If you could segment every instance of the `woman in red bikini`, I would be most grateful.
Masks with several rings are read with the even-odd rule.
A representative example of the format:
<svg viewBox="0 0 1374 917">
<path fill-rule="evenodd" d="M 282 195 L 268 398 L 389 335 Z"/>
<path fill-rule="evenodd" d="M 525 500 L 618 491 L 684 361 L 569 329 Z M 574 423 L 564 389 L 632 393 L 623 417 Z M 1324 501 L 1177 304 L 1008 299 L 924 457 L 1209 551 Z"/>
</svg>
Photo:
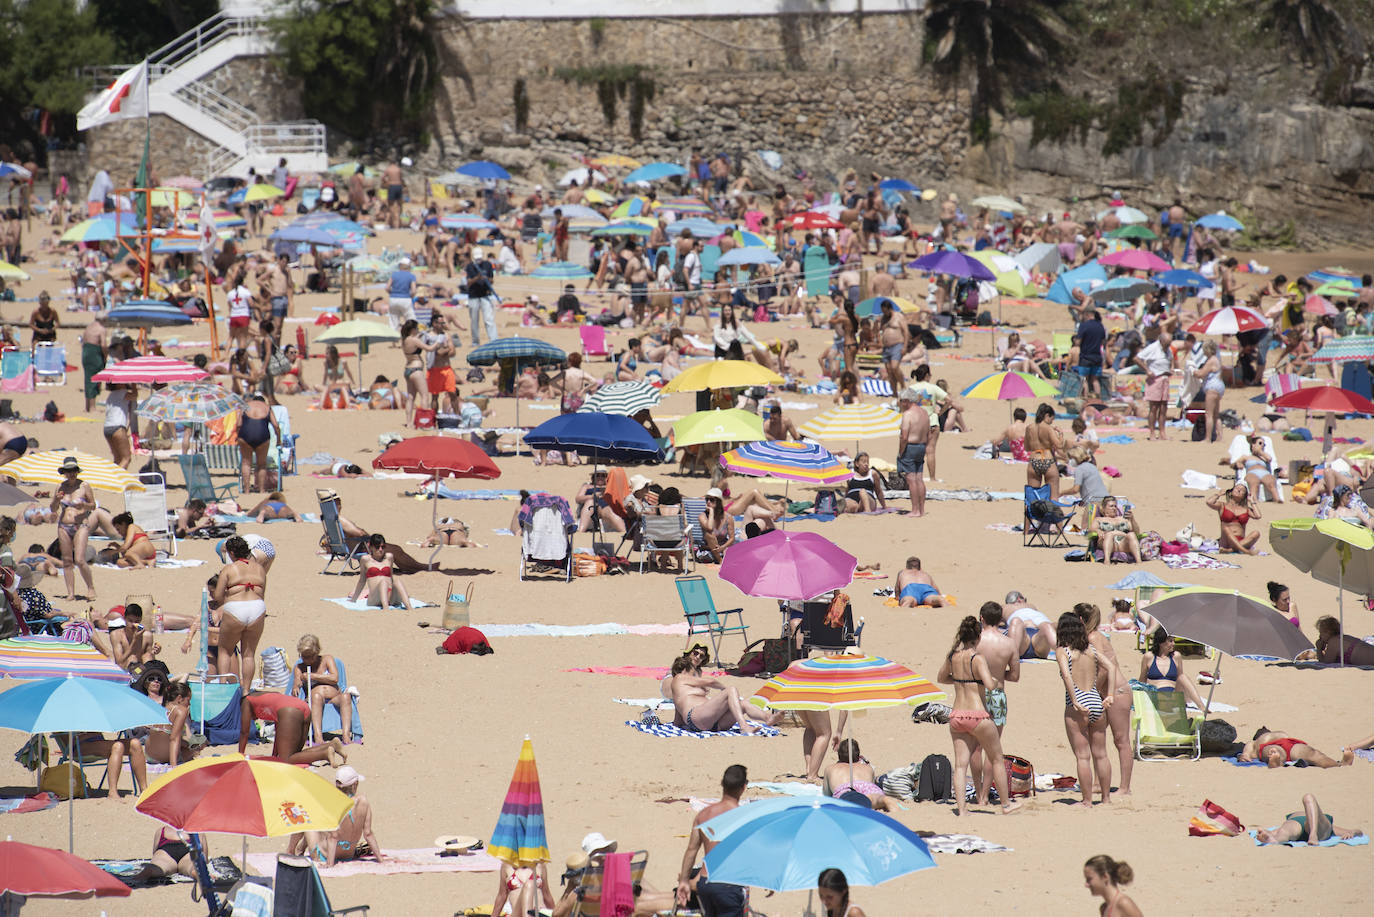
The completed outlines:
<svg viewBox="0 0 1374 917">
<path fill-rule="evenodd" d="M 1374 646 L 1358 638 L 1343 634 L 1339 622 L 1335 617 L 1327 615 L 1317 619 L 1316 624 L 1319 636 L 1315 643 L 1319 662 L 1327 663 L 1343 663 L 1348 666 L 1374 666 Z"/>
<path fill-rule="evenodd" d="M 1261 536 L 1261 531 L 1256 531 L 1246 534 L 1247 521 L 1261 518 L 1258 506 L 1251 497 L 1245 484 L 1238 483 L 1227 491 L 1221 491 L 1209 499 L 1205 505 L 1218 512 L 1220 521 L 1220 550 L 1224 553 L 1245 553 L 1253 556 L 1259 554 L 1255 546 Z"/>
<path fill-rule="evenodd" d="M 1310 766 L 1325 768 L 1348 766 L 1353 762 L 1354 752 L 1348 748 L 1342 749 L 1342 758 L 1338 761 L 1309 745 L 1305 740 L 1293 738 L 1284 733 L 1270 730 L 1262 726 L 1256 732 L 1251 742 L 1246 744 L 1238 757 L 1241 762 L 1262 761 L 1270 768 L 1278 768 L 1287 763 L 1303 762 Z"/>
<path fill-rule="evenodd" d="M 410 600 L 403 584 L 395 578 L 395 556 L 387 550 L 386 538 L 378 533 L 373 533 L 367 539 L 367 553 L 360 565 L 359 577 L 349 601 L 357 600 L 366 589 L 368 594 L 367 606 L 387 609 L 394 604 L 402 608 L 410 608 Z"/>
<path fill-rule="evenodd" d="M 134 523 L 132 515 L 128 511 L 113 517 L 112 524 L 123 540 L 123 544 L 117 548 L 119 554 L 116 560 L 117 566 L 129 568 L 143 568 L 156 566 L 156 550 L 149 536 L 143 528 Z"/>
<path fill-rule="evenodd" d="M 982 631 L 977 619 L 967 615 L 961 622 L 953 645 L 937 676 L 938 683 L 954 685 L 954 701 L 949 723 L 955 753 L 954 784 L 956 815 L 965 814 L 967 773 L 972 756 L 980 746 L 992 761 L 1002 761 L 1003 755 L 999 735 L 984 705 L 984 693 L 997 687 L 985 660 L 975 653 Z M 993 777 L 1004 815 L 1016 811 L 1022 804 L 1009 798 L 1006 768 L 994 767 Z"/>
</svg>

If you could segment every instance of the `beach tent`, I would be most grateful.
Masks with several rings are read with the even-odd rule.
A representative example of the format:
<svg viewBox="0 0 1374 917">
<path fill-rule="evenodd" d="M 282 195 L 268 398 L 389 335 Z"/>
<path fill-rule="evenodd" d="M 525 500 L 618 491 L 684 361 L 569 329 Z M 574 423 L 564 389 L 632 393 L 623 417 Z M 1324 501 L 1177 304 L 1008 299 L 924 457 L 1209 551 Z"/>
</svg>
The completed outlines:
<svg viewBox="0 0 1374 917">
<path fill-rule="evenodd" d="M 830 285 L 830 271 L 831 267 L 828 255 L 822 246 L 814 246 L 806 251 L 803 268 L 807 294 L 810 298 L 829 295 Z"/>
<path fill-rule="evenodd" d="M 1106 283 L 1108 276 L 1105 269 L 1095 261 L 1072 270 L 1063 272 L 1055 280 L 1046 296 L 1049 301 L 1072 305 L 1075 301 L 1070 291 L 1077 290 L 1089 291 L 1095 284 Z"/>
<path fill-rule="evenodd" d="M 1053 273 L 1058 271 L 1062 265 L 1058 247 L 1052 243 L 1042 242 L 1033 244 L 1013 257 L 1019 265 L 1029 271 L 1038 271 L 1044 273 Z"/>
</svg>

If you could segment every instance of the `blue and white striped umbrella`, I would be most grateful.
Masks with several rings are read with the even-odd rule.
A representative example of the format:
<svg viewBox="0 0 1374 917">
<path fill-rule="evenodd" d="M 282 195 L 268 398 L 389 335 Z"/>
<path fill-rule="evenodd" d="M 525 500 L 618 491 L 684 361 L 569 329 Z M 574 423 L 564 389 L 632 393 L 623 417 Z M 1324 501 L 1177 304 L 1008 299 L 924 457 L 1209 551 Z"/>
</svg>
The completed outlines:
<svg viewBox="0 0 1374 917">
<path fill-rule="evenodd" d="M 176 306 L 164 301 L 150 300 L 129 300 L 111 309 L 102 319 L 103 323 L 111 327 L 134 328 L 147 329 L 157 327 L 184 326 L 192 323 L 192 318 Z"/>
<path fill-rule="evenodd" d="M 894 394 L 889 381 L 876 377 L 866 377 L 860 380 L 860 391 L 865 394 L 878 396 L 889 397 Z"/>
<path fill-rule="evenodd" d="M 597 228 L 590 233 L 593 236 L 649 236 L 652 231 L 652 226 L 637 222 L 624 221 L 611 223 Z"/>
<path fill-rule="evenodd" d="M 563 350 L 542 340 L 522 337 L 504 337 L 484 344 L 476 348 L 467 355 L 467 361 L 473 366 L 485 366 L 492 365 L 503 359 L 519 359 L 549 363 L 560 363 L 566 360 L 567 356 Z"/>
<path fill-rule="evenodd" d="M 530 274 L 534 277 L 572 280 L 592 278 L 593 274 L 584 265 L 573 262 L 553 262 L 537 266 Z"/>
<path fill-rule="evenodd" d="M 676 236 L 681 234 L 685 230 L 689 228 L 695 237 L 712 238 L 729 228 L 729 224 L 718 224 L 703 217 L 691 217 L 686 219 L 677 220 L 666 227 L 666 231 L 669 235 Z"/>
<path fill-rule="evenodd" d="M 605 384 L 589 397 L 578 411 L 583 412 L 598 412 L 631 416 L 643 410 L 657 406 L 661 398 L 661 392 L 651 384 L 640 381 L 623 381 Z"/>
</svg>

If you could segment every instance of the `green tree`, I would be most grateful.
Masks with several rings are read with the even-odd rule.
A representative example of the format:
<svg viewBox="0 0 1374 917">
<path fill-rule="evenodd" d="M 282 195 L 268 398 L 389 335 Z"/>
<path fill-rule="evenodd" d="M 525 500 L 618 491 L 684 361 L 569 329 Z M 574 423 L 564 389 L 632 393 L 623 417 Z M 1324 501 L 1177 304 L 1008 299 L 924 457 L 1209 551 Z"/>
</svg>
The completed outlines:
<svg viewBox="0 0 1374 917">
<path fill-rule="evenodd" d="M 290 13 L 273 23 L 286 72 L 302 79 L 305 112 L 346 136 L 363 137 L 377 132 L 416 137 L 430 121 L 430 107 L 438 76 L 440 51 L 435 36 L 439 29 L 440 4 L 432 0 L 298 0 Z"/>
<path fill-rule="evenodd" d="M 215 14 L 219 8 L 218 0 L 89 0 L 87 5 L 95 9 L 96 22 L 100 29 L 112 37 L 124 62 L 135 63 Z"/>
<path fill-rule="evenodd" d="M 975 140 L 988 139 L 991 111 L 1005 112 L 1006 88 L 1042 67 L 1059 51 L 1068 33 L 1057 11 L 1066 5 L 1066 0 L 929 0 L 925 22 L 929 39 L 926 55 L 937 71 L 950 79 L 973 72 L 971 132 Z"/>
</svg>

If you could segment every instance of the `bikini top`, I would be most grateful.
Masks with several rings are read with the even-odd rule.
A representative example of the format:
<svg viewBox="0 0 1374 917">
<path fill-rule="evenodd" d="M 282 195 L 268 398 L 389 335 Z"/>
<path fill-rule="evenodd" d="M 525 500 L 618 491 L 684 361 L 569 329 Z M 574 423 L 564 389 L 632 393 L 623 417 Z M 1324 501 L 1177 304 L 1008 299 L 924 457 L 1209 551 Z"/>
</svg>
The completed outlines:
<svg viewBox="0 0 1374 917">
<path fill-rule="evenodd" d="M 1220 520 L 1224 523 L 1237 523 L 1243 526 L 1248 522 L 1249 516 L 1248 511 L 1240 513 L 1233 512 L 1228 506 L 1224 506 L 1221 511 L 1220 516 Z"/>
<path fill-rule="evenodd" d="M 1178 675 L 1178 665 L 1172 656 L 1168 657 L 1169 663 L 1169 667 L 1167 673 L 1161 673 L 1158 664 L 1159 656 L 1153 656 L 1147 670 L 1147 677 L 1152 680 L 1176 680 Z"/>
<path fill-rule="evenodd" d="M 971 677 L 966 679 L 958 677 L 954 675 L 954 661 L 951 657 L 951 680 L 956 683 L 983 685 L 982 679 Z M 972 668 L 972 660 L 977 653 L 970 651 L 968 662 L 971 676 L 973 675 Z"/>
</svg>

